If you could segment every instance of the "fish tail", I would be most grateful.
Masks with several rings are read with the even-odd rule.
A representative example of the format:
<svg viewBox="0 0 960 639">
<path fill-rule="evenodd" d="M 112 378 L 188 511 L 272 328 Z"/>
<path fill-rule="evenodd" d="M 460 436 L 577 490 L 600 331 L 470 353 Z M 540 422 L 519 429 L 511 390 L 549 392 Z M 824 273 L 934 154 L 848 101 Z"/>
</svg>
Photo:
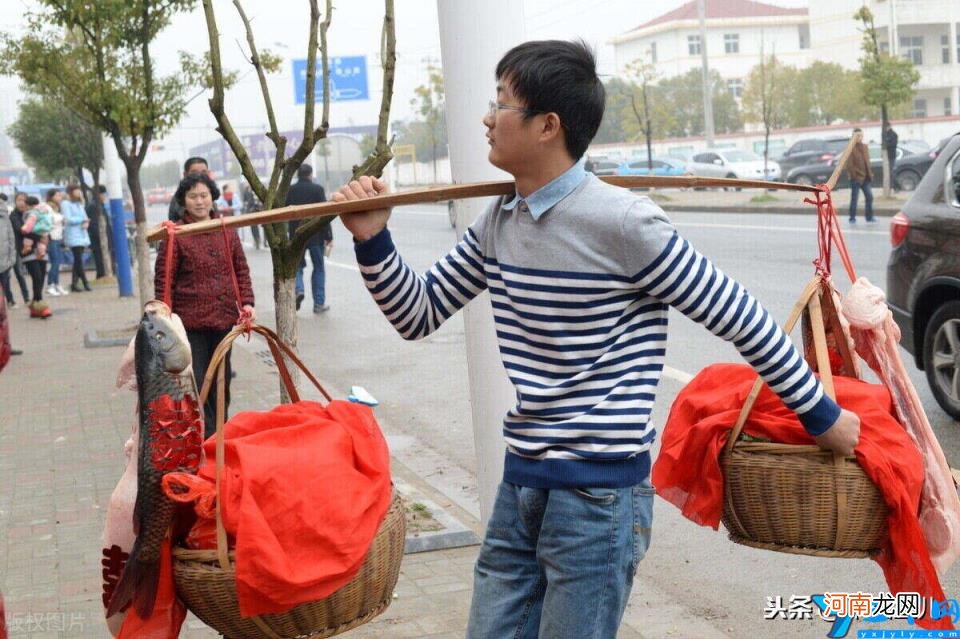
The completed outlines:
<svg viewBox="0 0 960 639">
<path fill-rule="evenodd" d="M 120 579 L 116 585 L 106 613 L 107 618 L 111 617 L 124 609 L 132 603 L 139 617 L 145 620 L 152 616 L 159 582 L 160 565 L 158 561 L 146 561 L 138 560 L 132 552 Z"/>
</svg>

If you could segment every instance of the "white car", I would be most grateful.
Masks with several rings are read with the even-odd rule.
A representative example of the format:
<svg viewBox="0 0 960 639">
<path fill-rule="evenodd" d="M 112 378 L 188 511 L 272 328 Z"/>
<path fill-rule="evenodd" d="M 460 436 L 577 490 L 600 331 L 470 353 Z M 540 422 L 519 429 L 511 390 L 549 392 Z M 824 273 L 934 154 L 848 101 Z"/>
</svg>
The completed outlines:
<svg viewBox="0 0 960 639">
<path fill-rule="evenodd" d="M 772 160 L 768 160 L 766 174 L 764 174 L 764 161 L 762 157 L 752 152 L 738 149 L 713 149 L 695 154 L 687 165 L 687 169 L 695 175 L 709 177 L 733 178 L 759 180 L 778 180 L 781 176 L 781 169 L 778 163 Z"/>
</svg>

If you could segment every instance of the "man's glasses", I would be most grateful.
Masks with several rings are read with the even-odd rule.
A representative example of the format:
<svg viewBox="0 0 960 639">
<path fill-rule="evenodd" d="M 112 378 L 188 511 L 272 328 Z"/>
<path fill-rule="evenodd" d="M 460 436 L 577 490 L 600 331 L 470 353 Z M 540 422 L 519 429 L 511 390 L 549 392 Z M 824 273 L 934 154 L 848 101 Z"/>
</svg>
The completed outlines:
<svg viewBox="0 0 960 639">
<path fill-rule="evenodd" d="M 488 115 L 495 120 L 498 110 L 508 110 L 521 112 L 530 115 L 542 114 L 545 111 L 530 109 L 523 107 L 502 104 L 492 100 L 488 104 Z"/>
</svg>

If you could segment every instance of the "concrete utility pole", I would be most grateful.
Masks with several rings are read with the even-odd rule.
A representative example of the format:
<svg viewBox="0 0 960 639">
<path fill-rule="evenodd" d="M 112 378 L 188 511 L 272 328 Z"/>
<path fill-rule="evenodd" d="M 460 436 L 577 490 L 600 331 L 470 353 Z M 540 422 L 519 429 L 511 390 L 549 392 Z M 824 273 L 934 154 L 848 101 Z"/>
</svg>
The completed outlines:
<svg viewBox="0 0 960 639">
<path fill-rule="evenodd" d="M 889 0 L 889 23 L 888 28 L 889 50 L 891 56 L 898 57 L 899 53 L 899 45 L 898 30 L 896 12 L 896 4 L 895 0 Z"/>
<path fill-rule="evenodd" d="M 455 183 L 509 178 L 487 161 L 489 149 L 481 122 L 489 100 L 496 99 L 494 70 L 498 61 L 507 50 L 523 41 L 522 3 L 511 0 L 488 0 L 483 3 L 438 0 L 438 8 L 444 85 L 447 89 L 445 102 L 452 177 Z M 504 414 L 516 401 L 515 391 L 506 376 L 499 355 L 488 293 L 485 292 L 464 309 L 467 357 L 482 520 L 486 522 L 489 518 L 502 474 L 505 447 L 502 432 Z M 457 230 L 460 234 L 487 207 L 488 201 L 471 199 L 456 201 Z"/>
<path fill-rule="evenodd" d="M 707 49 L 706 12 L 706 0 L 698 0 L 698 9 L 700 36 L 700 45 L 702 68 L 702 88 L 704 108 L 705 130 L 705 137 L 708 148 L 714 147 L 714 121 L 712 103 L 712 92 L 710 84 L 709 69 Z"/>
<path fill-rule="evenodd" d="M 119 295 L 121 297 L 130 297 L 134 295 L 130 260 L 123 204 L 122 176 L 121 163 L 113 139 L 108 136 L 103 136 L 103 151 L 107 193 L 109 197 L 109 207 L 111 219 L 111 229 L 114 241 L 115 258 Z"/>
</svg>

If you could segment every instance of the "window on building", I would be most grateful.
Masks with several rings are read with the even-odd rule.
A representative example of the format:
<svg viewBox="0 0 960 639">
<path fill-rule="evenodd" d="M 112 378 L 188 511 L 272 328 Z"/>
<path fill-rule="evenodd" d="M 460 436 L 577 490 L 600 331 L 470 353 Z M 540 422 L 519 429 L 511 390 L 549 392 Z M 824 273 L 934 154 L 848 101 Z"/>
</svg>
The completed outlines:
<svg viewBox="0 0 960 639">
<path fill-rule="evenodd" d="M 952 110 L 952 101 L 950 97 L 944 97 L 943 107 L 944 115 L 947 116 L 953 115 Z"/>
<path fill-rule="evenodd" d="M 733 96 L 738 99 L 742 97 L 743 87 L 743 81 L 740 79 L 727 79 L 727 85 L 728 89 Z"/>
<path fill-rule="evenodd" d="M 919 118 L 923 118 L 927 117 L 927 100 L 923 98 L 916 98 L 913 103 L 913 108 L 911 113 L 911 117 Z"/>
<path fill-rule="evenodd" d="M 810 49 L 810 30 L 808 24 L 803 24 L 798 26 L 799 43 L 799 47 L 801 50 Z"/>
<path fill-rule="evenodd" d="M 657 42 L 650 42 L 650 63 L 657 63 Z"/>
<path fill-rule="evenodd" d="M 956 52 L 956 61 L 960 62 L 960 23 L 956 24 L 957 29 L 956 42 L 957 47 Z"/>
<path fill-rule="evenodd" d="M 739 53 L 740 49 L 739 45 L 740 43 L 739 38 L 739 34 L 724 34 L 724 41 L 725 53 L 730 54 Z"/>
<path fill-rule="evenodd" d="M 879 47 L 880 45 L 880 51 L 883 53 L 889 53 L 889 43 L 886 41 L 881 41 Z"/>
<path fill-rule="evenodd" d="M 950 64 L 950 40 L 948 34 L 943 34 L 945 35 L 941 35 L 942 59 L 943 64 Z"/>
<path fill-rule="evenodd" d="M 691 56 L 697 56 L 701 55 L 701 40 L 699 35 L 689 35 L 687 39 L 688 41 L 688 54 Z"/>
<path fill-rule="evenodd" d="M 902 58 L 912 61 L 914 64 L 919 66 L 923 64 L 923 36 L 900 36 L 899 41 L 900 53 Z"/>
</svg>

